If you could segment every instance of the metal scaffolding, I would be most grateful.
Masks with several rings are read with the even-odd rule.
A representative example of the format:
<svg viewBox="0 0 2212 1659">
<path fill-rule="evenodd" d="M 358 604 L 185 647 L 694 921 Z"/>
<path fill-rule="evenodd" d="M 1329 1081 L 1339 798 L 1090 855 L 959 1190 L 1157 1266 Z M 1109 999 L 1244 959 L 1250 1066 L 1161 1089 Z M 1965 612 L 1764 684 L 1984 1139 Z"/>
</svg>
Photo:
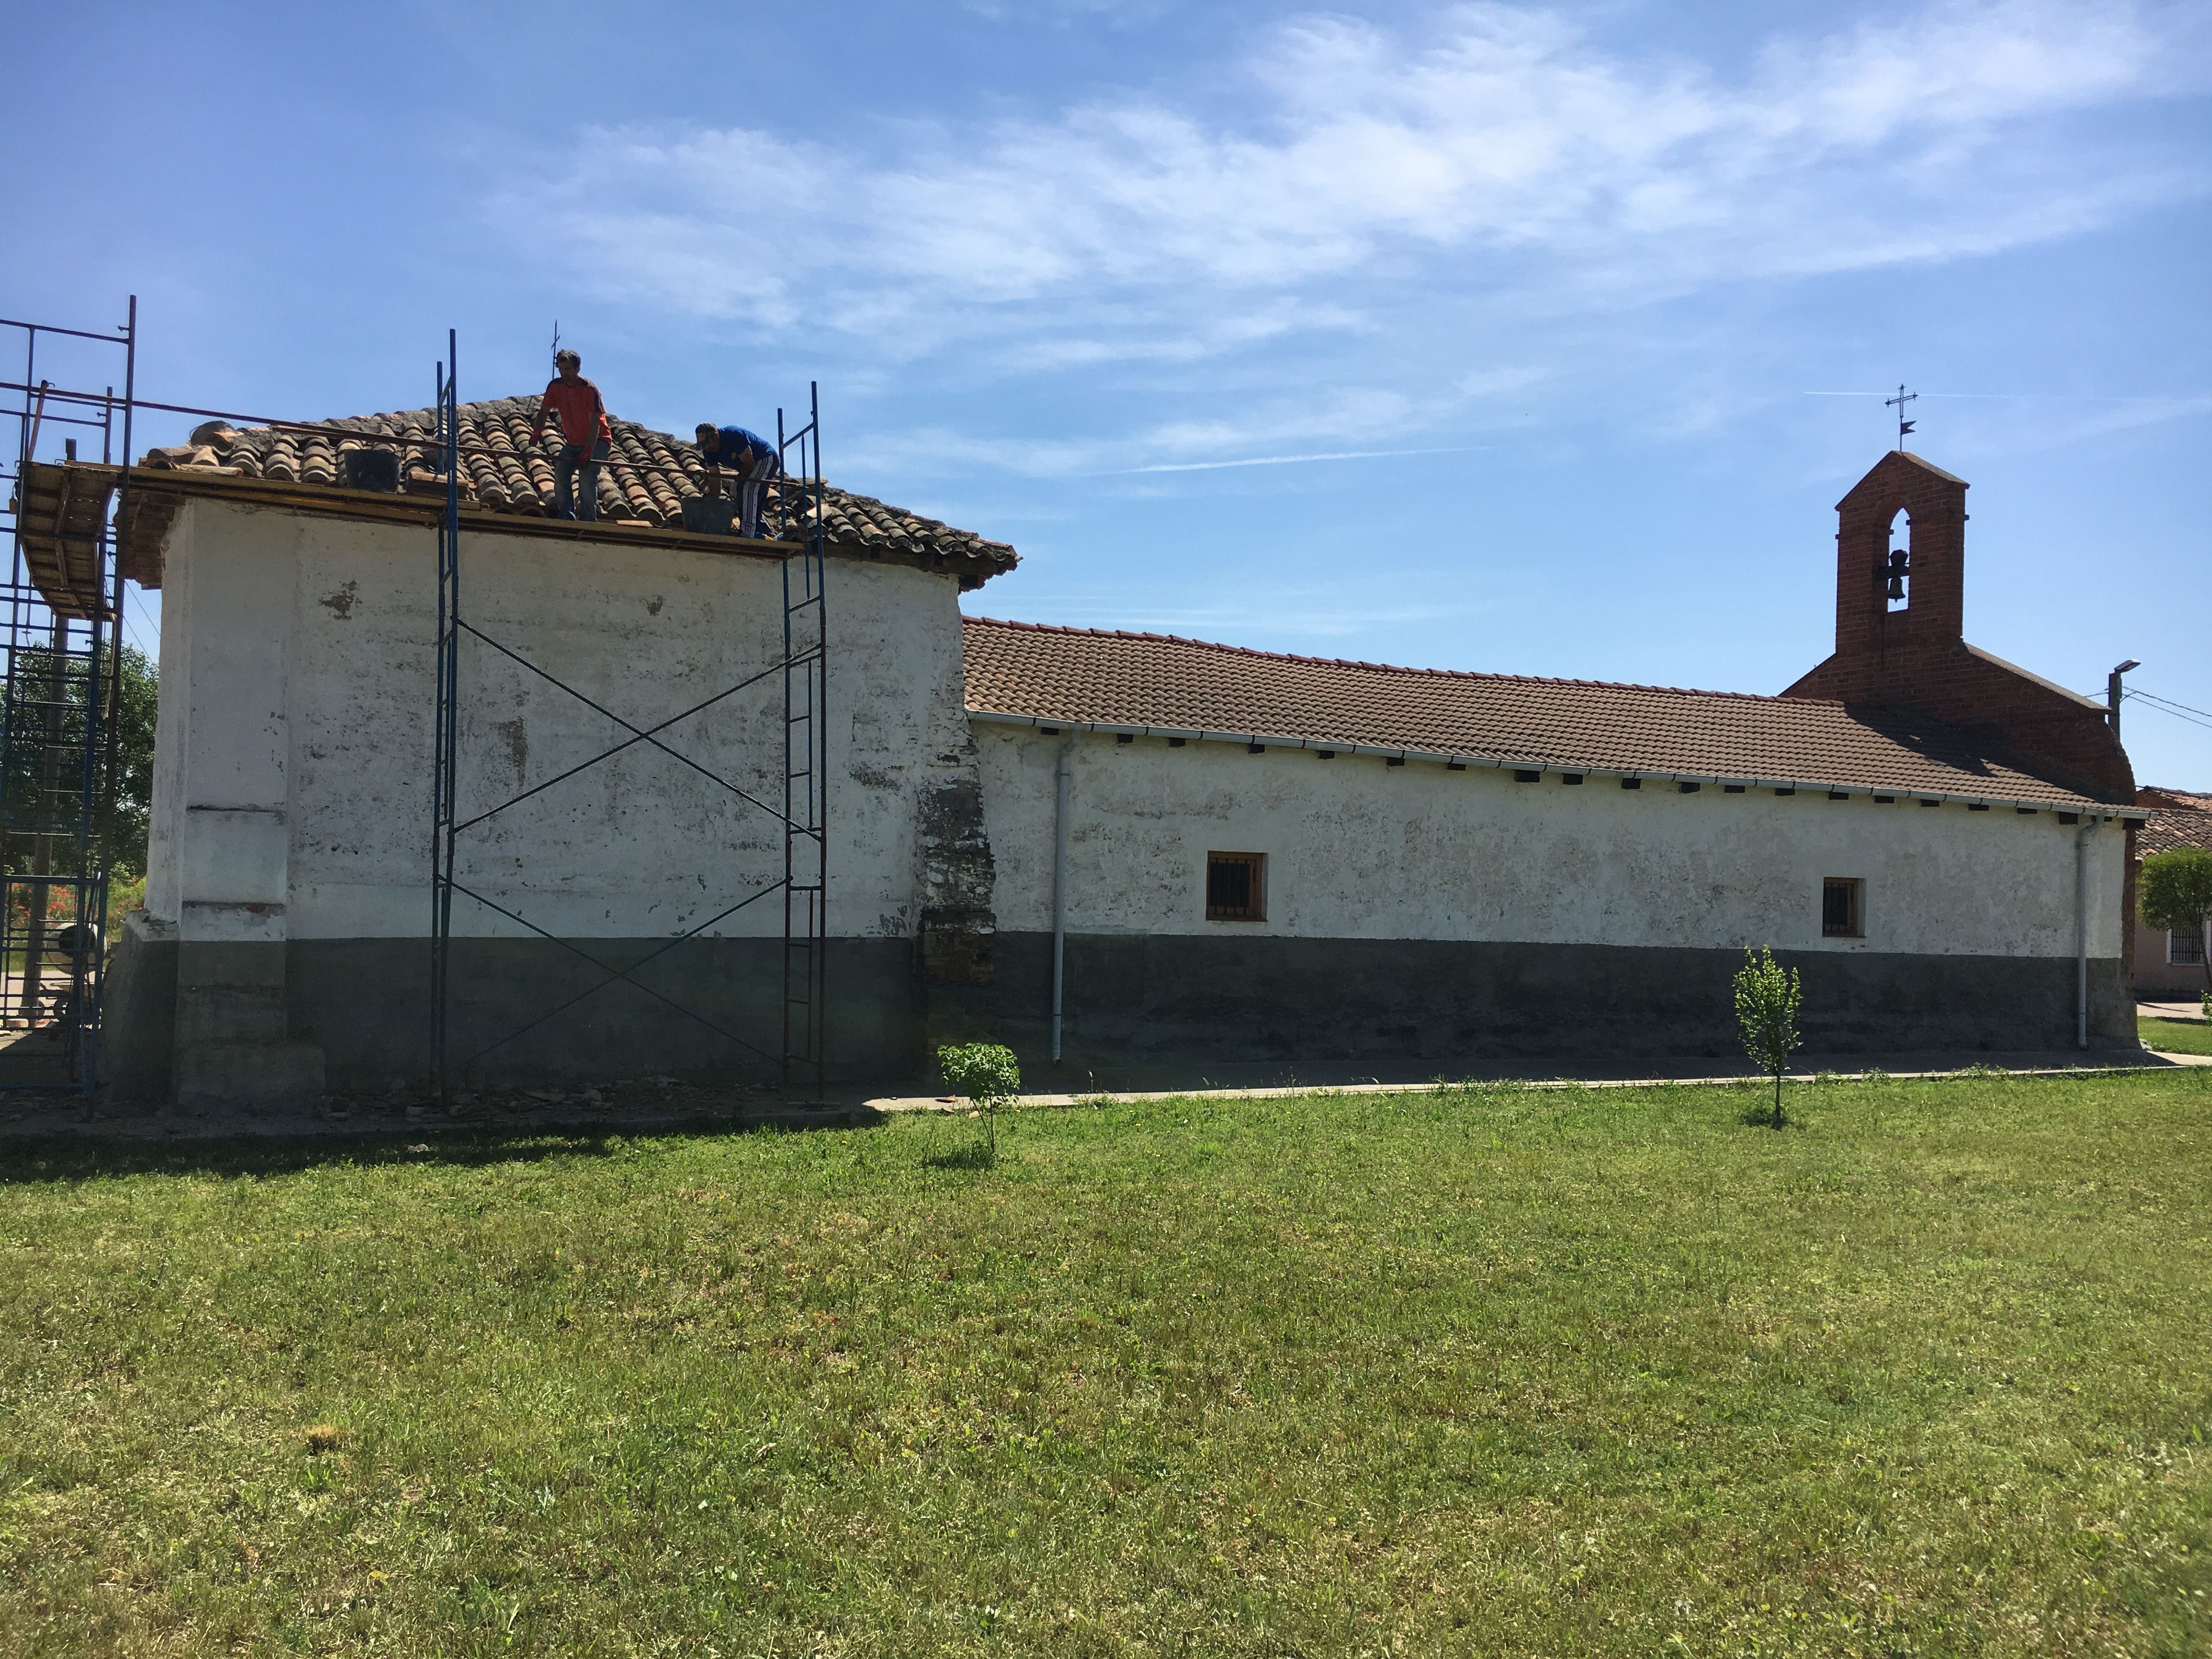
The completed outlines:
<svg viewBox="0 0 2212 1659">
<path fill-rule="evenodd" d="M 823 1092 L 827 1042 L 827 641 L 818 388 L 811 387 L 807 422 L 791 432 L 777 410 L 779 468 L 767 536 L 781 563 L 781 655 L 757 672 L 643 725 L 618 714 L 477 623 L 464 603 L 462 459 L 484 452 L 466 437 L 457 389 L 458 340 L 453 331 L 436 373 L 436 438 L 445 495 L 438 520 L 431 880 L 430 1046 L 441 1096 L 466 1085 L 471 1066 L 612 986 L 629 985 L 739 1051 L 773 1066 L 784 1090 Z M 95 1088 L 116 790 L 125 587 L 119 544 L 131 508 L 133 411 L 156 410 L 324 436 L 366 449 L 410 447 L 416 441 L 343 424 L 288 421 L 136 398 L 136 297 L 127 323 L 111 335 L 0 319 L 25 339 L 22 380 L 0 380 L 0 392 L 21 393 L 16 451 L 6 507 L 12 543 L 0 744 L 0 1087 Z M 533 798 L 641 744 L 708 781 L 734 811 L 769 816 L 781 826 L 781 873 L 624 964 L 489 896 L 467 867 L 470 835 Z M 490 805 L 459 813 L 464 785 L 495 776 L 464 741 L 465 652 L 500 659 L 603 717 L 622 733 L 598 752 Z M 580 957 L 596 975 L 585 988 L 488 1043 L 456 1045 L 455 899 Z M 780 893 L 782 898 L 780 1006 L 749 1036 L 641 981 L 638 974 L 658 958 Z M 781 690 L 781 796 L 751 791 L 675 747 L 672 727 L 748 692 L 772 694 Z M 39 379 L 41 343 L 53 336 L 121 349 L 124 390 L 69 391 Z M 98 434 L 100 461 L 77 457 L 81 437 Z M 38 452 L 66 428 L 59 463 Z"/>
<path fill-rule="evenodd" d="M 447 489 L 438 534 L 429 1037 L 441 1099 L 449 1099 L 477 1063 L 617 984 L 628 986 L 719 1037 L 727 1048 L 775 1065 L 783 1089 L 824 1092 L 827 996 L 827 635 L 823 587 L 824 522 L 817 388 L 810 388 L 809 421 L 790 434 L 777 411 L 781 486 L 775 494 L 775 540 L 796 516 L 804 534 L 782 562 L 781 654 L 774 663 L 658 718 L 629 719 L 550 672 L 520 641 L 502 641 L 472 619 L 464 589 L 459 487 L 463 437 L 456 335 L 449 334 L 447 357 L 436 371 L 437 439 Z M 641 959 L 621 964 L 486 895 L 465 872 L 466 837 L 516 807 L 643 744 L 720 790 L 732 812 L 767 813 L 781 824 L 783 873 L 692 926 L 663 939 Z M 602 716 L 623 734 L 586 758 L 464 816 L 459 784 L 492 775 L 463 744 L 464 652 L 489 653 Z M 455 1052 L 454 904 L 457 898 L 580 959 L 595 975 L 591 984 L 490 1041 Z M 780 893 L 783 900 L 780 1029 L 749 1038 L 641 980 L 640 970 L 741 912 Z M 782 695 L 782 796 L 780 806 L 679 750 L 663 736 L 682 722 L 750 690 L 780 684 Z"/>
<path fill-rule="evenodd" d="M 5 590 L 4 685 L 0 687 L 0 1088 L 94 1091 L 99 1080 L 99 1046 L 116 799 L 125 593 L 116 533 L 129 507 L 130 469 L 106 470 L 131 450 L 137 327 L 135 295 L 124 325 L 108 333 L 0 319 L 0 328 L 21 333 L 23 379 L 0 386 L 20 395 L 12 471 L 3 473 L 12 563 Z M 61 341 L 89 342 L 122 353 L 122 392 L 67 391 L 40 378 L 40 350 Z M 79 445 L 96 436 L 100 471 L 79 462 Z M 41 444 L 62 455 L 42 459 Z"/>
</svg>

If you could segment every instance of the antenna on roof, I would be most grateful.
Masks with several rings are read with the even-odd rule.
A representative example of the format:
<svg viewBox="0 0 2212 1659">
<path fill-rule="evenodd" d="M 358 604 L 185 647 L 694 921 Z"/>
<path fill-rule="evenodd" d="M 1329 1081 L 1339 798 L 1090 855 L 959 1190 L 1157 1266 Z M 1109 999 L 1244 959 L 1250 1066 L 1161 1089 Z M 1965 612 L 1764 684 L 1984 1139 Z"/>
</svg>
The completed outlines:
<svg viewBox="0 0 2212 1659">
<path fill-rule="evenodd" d="M 1917 421 L 1905 419 L 1905 404 L 1916 400 L 1919 394 L 1907 392 L 1904 383 L 1899 383 L 1897 396 L 1885 399 L 1885 406 L 1894 407 L 1898 411 L 1899 430 L 1897 448 L 1904 450 L 1905 437 L 1916 429 Z"/>
<path fill-rule="evenodd" d="M 560 338 L 557 319 L 554 320 L 551 348 L 556 372 L 557 372 L 557 363 L 560 349 Z"/>
</svg>

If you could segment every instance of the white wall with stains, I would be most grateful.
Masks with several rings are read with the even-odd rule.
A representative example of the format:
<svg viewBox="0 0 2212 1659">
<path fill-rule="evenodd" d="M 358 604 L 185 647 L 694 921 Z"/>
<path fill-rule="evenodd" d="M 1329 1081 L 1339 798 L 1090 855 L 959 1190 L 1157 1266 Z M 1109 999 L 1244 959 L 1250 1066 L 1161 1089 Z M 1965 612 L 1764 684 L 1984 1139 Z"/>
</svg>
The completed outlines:
<svg viewBox="0 0 2212 1659">
<path fill-rule="evenodd" d="M 167 544 L 149 913 L 158 923 L 204 917 L 212 939 L 366 939 L 427 935 L 434 706 L 434 536 L 428 529 L 200 500 L 183 507 Z M 720 552 L 465 532 L 462 546 L 464 616 L 532 665 L 639 726 L 650 727 L 774 665 L 783 650 L 780 566 Z M 778 820 L 670 754 L 636 744 L 463 835 L 459 879 L 561 938 L 666 936 L 690 928 L 782 874 Z M 946 575 L 832 556 L 829 567 L 831 933 L 893 936 L 912 932 L 917 793 L 967 765 L 956 582 Z M 466 818 L 623 740 L 623 727 L 492 647 L 471 638 L 463 647 L 459 811 Z M 676 753 L 777 809 L 781 805 L 781 678 L 773 673 L 657 734 Z M 781 900 L 772 896 L 709 927 L 713 934 L 779 934 Z M 456 902 L 456 933 L 513 936 L 525 930 L 483 908 Z"/>
<path fill-rule="evenodd" d="M 2045 957 L 2074 953 L 2074 831 L 2051 815 L 1705 790 L 1684 796 L 1663 781 L 1516 784 L 1510 773 L 1193 742 L 1076 740 L 1069 926 L 1079 933 L 1453 939 Z M 429 530 L 198 500 L 183 508 L 168 544 L 148 915 L 190 940 L 409 938 L 428 933 L 435 547 Z M 964 715 L 955 582 L 904 565 L 831 559 L 831 932 L 844 936 L 905 937 L 915 931 L 918 799 L 979 760 L 1000 933 L 1050 929 L 1054 761 L 1063 739 Z M 481 533 L 464 538 L 465 614 L 543 671 L 648 727 L 770 665 L 781 653 L 780 568 L 730 554 Z M 782 842 L 775 818 L 671 756 L 636 744 L 464 835 L 461 880 L 561 938 L 672 936 L 779 877 Z M 460 807 L 465 818 L 621 741 L 622 728 L 488 644 L 465 650 Z M 781 689 L 774 674 L 662 732 L 671 749 L 779 806 Z M 1202 903 L 1208 850 L 1266 853 L 1269 910 L 1264 923 L 1207 922 Z M 2090 954 L 2117 957 L 2124 837 L 2114 823 L 2093 836 Z M 1822 878 L 1865 882 L 1865 937 L 1826 940 L 1819 929 Z M 779 933 L 781 901 L 771 898 L 712 926 L 720 935 Z M 520 927 L 475 905 L 456 905 L 457 933 L 518 936 Z"/>
<path fill-rule="evenodd" d="M 2052 815 L 1826 798 L 1825 793 L 1725 794 L 1717 784 L 1685 795 L 1662 779 L 1626 791 L 1616 778 L 1516 784 L 1511 772 L 1341 755 L 1326 762 L 1308 750 L 1249 754 L 1242 745 L 1085 735 L 1074 740 L 1068 881 L 1070 932 L 1549 943 L 2034 957 L 2075 954 L 2075 831 Z M 975 726 L 997 877 L 996 919 L 1001 933 L 1050 931 L 1055 762 L 1066 738 L 981 720 Z M 1209 922 L 1203 911 L 1208 851 L 1267 854 L 1267 920 Z M 2089 954 L 2118 957 L 2124 832 L 2112 821 L 2092 836 Z M 1830 876 L 1864 881 L 1864 938 L 1826 939 L 1820 932 L 1822 880 Z"/>
</svg>

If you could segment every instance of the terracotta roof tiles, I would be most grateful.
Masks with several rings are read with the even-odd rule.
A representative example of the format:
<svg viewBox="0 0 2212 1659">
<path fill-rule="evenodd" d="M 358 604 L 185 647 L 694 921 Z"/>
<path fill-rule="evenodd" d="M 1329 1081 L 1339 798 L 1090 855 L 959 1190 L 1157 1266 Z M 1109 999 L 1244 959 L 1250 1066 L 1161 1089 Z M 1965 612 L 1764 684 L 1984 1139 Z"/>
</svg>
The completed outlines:
<svg viewBox="0 0 2212 1659">
<path fill-rule="evenodd" d="M 1405 667 L 1275 653 L 1171 636 L 964 618 L 967 706 L 984 715 L 1442 756 L 1528 769 L 1781 783 L 2072 807 L 2097 803 L 1998 758 L 1963 731 L 1907 716 L 1880 715 L 1823 700 Z"/>
<path fill-rule="evenodd" d="M 2137 838 L 2137 853 L 2142 856 L 2187 848 L 2212 849 L 2212 808 L 2161 806 L 2151 811 Z"/>
<path fill-rule="evenodd" d="M 158 467 L 226 470 L 246 477 L 328 486 L 341 483 L 342 453 L 359 447 L 398 447 L 405 490 L 444 492 L 434 438 L 435 412 L 427 409 L 336 419 L 323 425 L 398 443 L 378 445 L 276 428 L 203 428 L 188 445 L 151 452 L 146 464 Z M 555 483 L 550 453 L 530 441 L 538 399 L 532 396 L 461 404 L 463 484 L 471 505 L 497 512 L 539 516 L 551 514 Z M 967 586 L 1014 567 L 1018 557 L 1008 545 L 832 486 L 824 489 L 823 521 L 830 544 L 846 550 L 896 554 L 957 572 Z M 704 465 L 695 445 L 629 421 L 610 417 L 611 455 L 598 474 L 597 494 L 601 519 L 681 527 L 684 499 L 703 494 Z M 781 509 L 789 514 L 786 538 L 798 539 L 799 519 L 811 508 L 799 489 L 775 480 L 767 488 L 763 524 L 775 526 Z"/>
</svg>

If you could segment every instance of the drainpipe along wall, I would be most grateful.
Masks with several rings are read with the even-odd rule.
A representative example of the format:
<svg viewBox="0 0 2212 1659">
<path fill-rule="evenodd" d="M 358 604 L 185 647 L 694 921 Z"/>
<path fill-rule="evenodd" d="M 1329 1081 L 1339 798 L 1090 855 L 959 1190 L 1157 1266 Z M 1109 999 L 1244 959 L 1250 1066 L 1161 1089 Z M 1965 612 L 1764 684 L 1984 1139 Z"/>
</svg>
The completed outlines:
<svg viewBox="0 0 2212 1659">
<path fill-rule="evenodd" d="M 1051 1058 L 1055 1064 L 1061 1059 L 1065 943 L 1067 901 L 1067 859 L 1070 799 L 1074 738 L 1071 737 L 1062 744 L 1057 757 L 1053 878 L 1053 965 L 1051 1029 Z"/>
<path fill-rule="evenodd" d="M 2077 828 L 2074 842 L 2075 886 L 2076 981 L 2076 1047 L 2085 1050 L 2089 1047 L 2088 1018 L 2088 842 L 2096 828 L 2096 820 L 2090 817 Z"/>
</svg>

